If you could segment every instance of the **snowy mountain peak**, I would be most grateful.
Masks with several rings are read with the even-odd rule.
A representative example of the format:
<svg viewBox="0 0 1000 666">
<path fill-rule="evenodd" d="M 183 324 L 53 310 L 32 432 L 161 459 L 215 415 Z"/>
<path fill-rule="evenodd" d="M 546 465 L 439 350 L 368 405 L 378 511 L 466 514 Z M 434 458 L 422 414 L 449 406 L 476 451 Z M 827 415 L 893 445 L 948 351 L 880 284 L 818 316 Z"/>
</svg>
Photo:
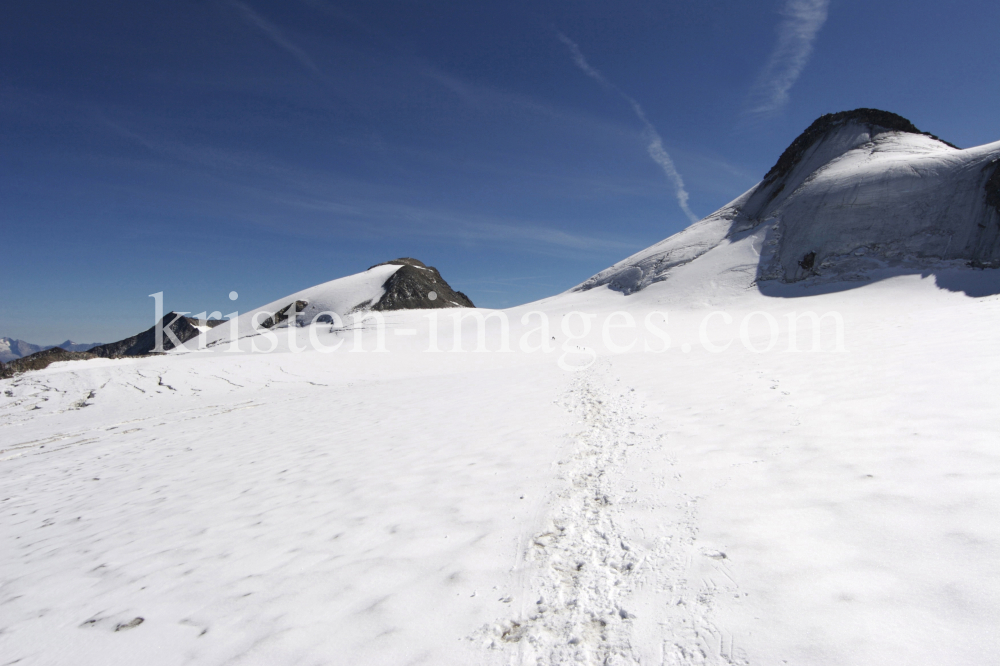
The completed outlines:
<svg viewBox="0 0 1000 666">
<path fill-rule="evenodd" d="M 898 132 L 924 135 L 939 141 L 938 137 L 920 130 L 914 126 L 912 122 L 901 116 L 893 113 L 875 109 L 861 108 L 850 111 L 845 111 L 821 116 L 796 138 L 782 154 L 777 162 L 764 177 L 764 182 L 772 182 L 781 176 L 786 175 L 797 164 L 808 149 L 845 129 L 852 134 L 861 128 L 871 137 L 887 132 Z M 946 145 L 958 149 L 954 145 L 941 141 Z"/>
<path fill-rule="evenodd" d="M 875 270 L 925 271 L 948 261 L 950 266 L 1000 267 L 1000 142 L 962 150 L 916 128 L 911 122 L 893 113 L 871 109 L 859 109 L 819 117 L 788 147 L 758 185 L 728 205 L 685 230 L 593 276 L 575 289 L 582 290 L 605 286 L 628 294 L 685 272 L 697 271 L 701 279 L 734 278 L 741 288 L 775 282 L 864 280 Z M 685 267 L 699 260 L 699 269 Z"/>
<path fill-rule="evenodd" d="M 954 150 L 958 148 L 916 128 L 909 120 L 893 113 L 874 109 L 863 108 L 855 110 L 823 115 L 815 121 L 792 142 L 765 176 L 743 207 L 743 212 L 752 219 L 764 219 L 814 173 L 834 160 L 857 148 L 873 143 L 886 134 L 908 135 L 907 148 L 912 151 L 919 145 L 921 151 L 936 152 Z"/>
<path fill-rule="evenodd" d="M 0 362 L 6 363 L 40 351 L 46 347 L 29 343 L 22 340 L 4 337 L 0 339 Z"/>
<path fill-rule="evenodd" d="M 68 339 L 67 340 L 55 346 L 69 352 L 85 352 L 104 343 L 76 343 Z"/>
<path fill-rule="evenodd" d="M 334 280 L 300 291 L 241 315 L 234 321 L 228 321 L 206 333 L 204 338 L 195 343 L 218 344 L 231 339 L 234 334 L 241 337 L 257 335 L 261 330 L 314 322 L 334 322 L 338 318 L 342 321 L 350 315 L 370 311 L 475 307 L 467 296 L 451 288 L 436 269 L 414 258 L 401 258 L 372 266 L 366 271 Z"/>
<path fill-rule="evenodd" d="M 87 351 L 101 343 L 74 343 L 68 340 L 56 346 L 46 345 L 38 345 L 3 336 L 0 340 L 0 363 L 7 363 L 39 352 L 57 347 L 67 351 L 78 352 Z"/>
</svg>

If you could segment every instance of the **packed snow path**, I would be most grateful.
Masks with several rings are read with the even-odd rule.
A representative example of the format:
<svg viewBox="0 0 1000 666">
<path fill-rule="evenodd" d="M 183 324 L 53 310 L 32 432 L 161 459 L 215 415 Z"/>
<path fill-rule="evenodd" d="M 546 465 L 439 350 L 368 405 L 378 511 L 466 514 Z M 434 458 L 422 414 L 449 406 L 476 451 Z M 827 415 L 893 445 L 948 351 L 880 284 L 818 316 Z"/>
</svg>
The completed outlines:
<svg viewBox="0 0 1000 666">
<path fill-rule="evenodd" d="M 636 442 L 635 417 L 631 412 L 631 396 L 622 396 L 612 401 L 588 374 L 575 383 L 564 404 L 579 418 L 580 431 L 572 438 L 575 449 L 564 459 L 558 461 L 560 487 L 551 503 L 555 516 L 546 517 L 546 531 L 534 534 L 526 548 L 526 559 L 535 565 L 530 589 L 522 591 L 519 617 L 500 624 L 493 631 L 503 643 L 521 643 L 518 652 L 522 663 L 565 663 L 636 664 L 627 623 L 631 617 L 620 601 L 629 592 L 640 561 L 619 524 L 623 518 L 615 506 L 626 500 L 610 477 L 620 472 L 626 447 Z"/>
<path fill-rule="evenodd" d="M 579 419 L 568 455 L 557 462 L 559 487 L 549 504 L 554 515 L 545 517 L 546 529 L 533 535 L 525 550 L 530 580 L 521 595 L 519 615 L 488 628 L 491 649 L 501 649 L 515 643 L 516 663 L 605 665 L 734 663 L 732 636 L 723 636 L 711 621 L 712 598 L 717 590 L 687 579 L 696 557 L 696 499 L 677 495 L 677 519 L 660 533 L 647 537 L 639 515 L 661 508 L 629 478 L 628 455 L 650 446 L 662 451 L 659 441 L 666 436 L 645 425 L 636 402 L 635 390 L 610 377 L 605 363 L 603 368 L 584 374 L 574 383 L 563 403 Z M 636 603 L 654 615 L 644 618 L 663 635 L 661 644 L 649 643 L 637 627 Z M 724 554 L 710 551 L 707 555 L 723 566 Z"/>
</svg>

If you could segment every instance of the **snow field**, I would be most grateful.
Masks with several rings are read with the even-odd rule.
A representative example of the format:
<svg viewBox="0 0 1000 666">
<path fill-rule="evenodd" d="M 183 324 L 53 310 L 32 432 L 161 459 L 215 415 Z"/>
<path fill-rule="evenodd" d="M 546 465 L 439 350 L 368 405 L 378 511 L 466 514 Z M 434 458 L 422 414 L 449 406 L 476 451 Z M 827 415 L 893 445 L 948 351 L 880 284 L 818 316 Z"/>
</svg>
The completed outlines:
<svg viewBox="0 0 1000 666">
<path fill-rule="evenodd" d="M 669 311 L 672 346 L 666 353 L 600 351 L 593 364 L 576 374 L 558 369 L 558 354 L 428 353 L 421 313 L 394 313 L 387 325 L 415 327 L 416 336 L 388 336 L 388 353 L 175 354 L 147 359 L 62 364 L 0 383 L 0 537 L 5 543 L 0 591 L 0 651 L 7 664 L 294 664 L 982 664 L 998 651 L 1000 527 L 999 362 L 994 333 L 1000 323 L 1000 297 L 973 298 L 935 287 L 935 280 L 906 275 L 846 291 L 779 299 L 711 284 L 682 294 L 657 284 L 629 297 L 606 290 L 569 294 L 508 312 L 512 323 L 527 309 L 544 309 L 554 323 L 573 310 L 593 313 Z M 802 310 L 842 313 L 846 352 L 789 354 L 783 329 L 771 353 L 750 353 L 739 340 L 738 324 L 749 312 L 767 311 L 777 319 Z M 699 345 L 699 323 L 717 308 L 731 314 L 734 322 L 708 331 L 721 354 Z M 770 333 L 759 315 L 747 332 L 761 349 Z"/>
</svg>

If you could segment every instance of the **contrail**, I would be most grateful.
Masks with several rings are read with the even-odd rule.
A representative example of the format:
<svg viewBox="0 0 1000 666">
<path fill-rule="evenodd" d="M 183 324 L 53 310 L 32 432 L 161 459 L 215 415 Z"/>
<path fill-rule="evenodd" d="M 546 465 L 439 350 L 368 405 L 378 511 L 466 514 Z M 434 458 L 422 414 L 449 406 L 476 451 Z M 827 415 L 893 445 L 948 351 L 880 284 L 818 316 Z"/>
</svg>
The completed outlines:
<svg viewBox="0 0 1000 666">
<path fill-rule="evenodd" d="M 589 65 L 577 44 L 561 32 L 557 32 L 557 36 L 570 50 L 574 63 L 586 74 L 594 79 L 604 87 L 624 95 L 621 90 L 612 84 L 599 72 Z"/>
<path fill-rule="evenodd" d="M 647 151 L 651 158 L 658 164 L 675 187 L 678 204 L 692 223 L 699 219 L 688 206 L 689 195 L 685 188 L 683 180 L 671 158 L 663 146 L 662 138 L 649 120 L 640 104 L 633 98 L 607 79 L 587 62 L 578 45 L 560 31 L 557 36 L 569 49 L 574 62 L 585 74 L 596 81 L 607 90 L 617 93 L 629 104 L 644 127 L 643 135 L 648 141 Z"/>
<path fill-rule="evenodd" d="M 829 0 L 788 0 L 782 12 L 785 17 L 779 28 L 778 41 L 766 66 L 759 77 L 750 96 L 751 106 L 749 114 L 766 114 L 778 110 L 788 102 L 790 90 L 799 77 L 808 62 L 816 36 L 827 19 Z"/>
<path fill-rule="evenodd" d="M 321 71 L 315 63 L 301 48 L 285 37 L 283 33 L 274 25 L 266 20 L 245 4 L 236 0 L 230 0 L 230 4 L 240 10 L 245 20 L 257 28 L 272 42 L 292 55 L 305 67 L 317 75 L 322 75 Z"/>
</svg>

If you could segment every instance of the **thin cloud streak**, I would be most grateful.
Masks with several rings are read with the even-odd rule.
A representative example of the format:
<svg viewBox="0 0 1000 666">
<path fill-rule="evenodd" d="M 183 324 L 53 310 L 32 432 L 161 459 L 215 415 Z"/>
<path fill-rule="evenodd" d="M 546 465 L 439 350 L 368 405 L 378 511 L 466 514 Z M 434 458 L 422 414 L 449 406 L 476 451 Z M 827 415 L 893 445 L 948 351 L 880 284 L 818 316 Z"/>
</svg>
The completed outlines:
<svg viewBox="0 0 1000 666">
<path fill-rule="evenodd" d="M 778 41 L 766 66 L 759 77 L 750 95 L 750 114 L 765 115 L 780 110 L 789 100 L 789 91 L 798 79 L 809 60 L 817 34 L 827 19 L 829 0 L 788 0 L 782 13 L 786 16 L 779 28 Z"/>
<path fill-rule="evenodd" d="M 239 10 L 245 20 L 259 30 L 273 43 L 292 55 L 302 65 L 313 73 L 322 76 L 322 72 L 312 59 L 298 46 L 291 41 L 273 24 L 266 20 L 245 4 L 236 0 L 229 0 L 231 4 Z"/>
<path fill-rule="evenodd" d="M 304 210 L 335 215 L 344 224 L 366 222 L 363 226 L 367 228 L 373 220 L 391 225 L 398 235 L 441 237 L 467 242 L 508 243 L 544 254 L 556 249 L 590 254 L 611 249 L 626 251 L 636 249 L 636 243 L 571 233 L 545 226 L 533 220 L 519 220 L 489 216 L 476 216 L 398 203 L 359 201 L 348 203 L 317 198 L 277 196 L 271 199 L 276 203 Z"/>
<path fill-rule="evenodd" d="M 558 32 L 556 36 L 569 48 L 574 63 L 586 74 L 607 89 L 612 90 L 624 96 L 631 101 L 631 99 L 609 81 L 597 70 L 589 65 L 577 44 L 562 32 Z"/>
<path fill-rule="evenodd" d="M 395 232 L 402 234 L 451 236 L 469 241 L 502 241 L 533 242 L 540 245 L 590 253 L 611 248 L 630 252 L 638 248 L 636 244 L 607 238 L 569 233 L 546 226 L 537 220 L 522 220 L 488 216 L 475 216 L 376 200 L 406 196 L 404 192 L 380 190 L 364 198 L 358 195 L 359 190 L 367 190 L 366 182 L 354 180 L 340 181 L 341 194 L 335 200 L 323 191 L 330 187 L 331 175 L 326 172 L 301 169 L 267 159 L 263 155 L 197 146 L 144 135 L 109 118 L 95 109 L 96 118 L 108 129 L 157 155 L 189 165 L 204 178 L 222 178 L 249 197 L 260 196 L 273 203 L 298 209 L 330 214 L 343 221 L 363 221 L 366 228 L 373 222 L 389 225 L 404 220 L 417 226 L 396 227 Z M 246 178 L 266 178 L 271 188 L 249 183 Z M 133 169 L 140 163 L 129 162 Z"/>
<path fill-rule="evenodd" d="M 647 151 L 652 160 L 659 165 L 675 188 L 678 204 L 691 222 L 696 222 L 699 218 L 689 207 L 689 195 L 672 159 L 663 146 L 662 138 L 654 126 L 648 119 L 641 105 L 589 64 L 576 43 L 559 31 L 556 36 L 569 48 L 573 60 L 577 67 L 607 90 L 618 94 L 629 104 L 644 127 L 643 137 L 648 141 Z"/>
<path fill-rule="evenodd" d="M 531 97 L 467 81 L 432 67 L 425 67 L 419 73 L 453 93 L 469 108 L 491 113 L 499 111 L 512 114 L 525 113 L 539 116 L 564 124 L 578 126 L 585 131 L 592 132 L 615 133 L 623 137 L 631 134 L 631 130 L 625 126 L 609 122 L 577 112 L 544 104 Z"/>
</svg>

